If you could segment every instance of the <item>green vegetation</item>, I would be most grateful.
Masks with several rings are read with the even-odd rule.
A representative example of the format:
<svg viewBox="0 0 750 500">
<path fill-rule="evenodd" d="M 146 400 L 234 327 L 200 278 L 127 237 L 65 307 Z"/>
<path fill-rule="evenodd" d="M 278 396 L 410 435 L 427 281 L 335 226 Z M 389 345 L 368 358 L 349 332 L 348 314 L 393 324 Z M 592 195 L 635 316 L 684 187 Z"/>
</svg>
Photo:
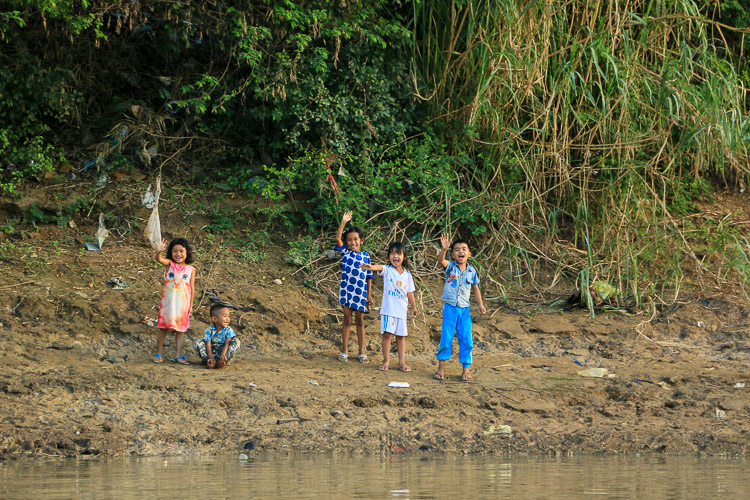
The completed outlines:
<svg viewBox="0 0 750 500">
<path fill-rule="evenodd" d="M 300 267 L 313 261 L 314 232 L 333 232 L 342 211 L 352 209 L 359 225 L 401 227 L 407 239 L 427 239 L 446 229 L 471 238 L 487 252 L 480 256 L 486 272 L 507 287 L 575 280 L 589 302 L 588 284 L 601 280 L 614 286 L 623 302 L 638 305 L 682 291 L 686 276 L 747 284 L 746 236 L 724 219 L 696 215 L 716 186 L 743 186 L 748 179 L 750 113 L 743 78 L 748 78 L 748 8 L 738 1 L 628 0 L 617 2 L 572 2 L 447 0 L 390 2 L 383 0 L 140 1 L 0 2 L 0 191 L 18 197 L 21 184 L 66 161 L 84 178 L 98 179 L 102 173 L 139 170 L 164 174 L 165 183 L 188 196 L 217 186 L 270 202 L 259 211 L 267 234 L 307 232 L 294 241 L 286 257 Z M 194 213 L 206 213 L 212 234 L 236 232 L 249 217 L 216 202 L 209 207 L 195 207 Z M 264 258 L 262 241 L 248 239 L 242 260 L 257 262 Z M 55 216 L 28 210 L 25 221 L 65 223 L 65 210 Z"/>
</svg>

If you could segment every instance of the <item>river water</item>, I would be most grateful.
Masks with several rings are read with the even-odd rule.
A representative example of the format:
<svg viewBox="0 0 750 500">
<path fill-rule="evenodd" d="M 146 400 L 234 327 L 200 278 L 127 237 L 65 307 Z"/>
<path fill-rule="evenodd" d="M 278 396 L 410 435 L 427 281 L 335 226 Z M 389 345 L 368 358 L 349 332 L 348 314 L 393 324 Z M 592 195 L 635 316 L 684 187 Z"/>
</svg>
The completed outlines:
<svg viewBox="0 0 750 500">
<path fill-rule="evenodd" d="M 0 498 L 44 499 L 69 498 L 319 498 L 393 498 L 410 499 L 455 498 L 575 498 L 742 499 L 750 498 L 750 466 L 744 458 L 711 458 L 662 456 L 630 457 L 588 456 L 568 458 L 441 455 L 431 453 L 386 457 L 357 457 L 334 455 L 258 455 L 242 461 L 238 455 L 214 457 L 125 458 L 60 460 L 24 460 L 0 462 Z"/>
</svg>

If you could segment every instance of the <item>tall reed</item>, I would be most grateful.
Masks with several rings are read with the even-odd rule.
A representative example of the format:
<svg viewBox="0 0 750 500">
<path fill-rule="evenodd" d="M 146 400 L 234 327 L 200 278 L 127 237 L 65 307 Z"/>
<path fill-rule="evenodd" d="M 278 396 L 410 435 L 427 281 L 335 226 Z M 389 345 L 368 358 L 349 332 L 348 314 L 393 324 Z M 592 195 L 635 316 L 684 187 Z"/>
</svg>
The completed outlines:
<svg viewBox="0 0 750 500">
<path fill-rule="evenodd" d="M 678 266 L 672 276 L 682 276 L 682 268 L 704 274 L 712 269 L 697 257 L 679 219 L 701 193 L 702 179 L 717 175 L 729 183 L 741 182 L 748 173 L 748 136 L 750 132 L 744 90 L 731 64 L 718 55 L 718 41 L 707 34 L 708 21 L 693 0 L 600 0 L 596 1 L 480 0 L 441 0 L 414 2 L 414 94 L 431 104 L 436 115 L 465 125 L 478 156 L 469 184 L 484 194 L 487 214 L 503 213 L 505 217 L 487 217 L 497 242 L 516 231 L 528 235 L 541 226 L 546 234 L 532 238 L 541 251 L 533 253 L 538 259 L 524 263 L 531 271 L 546 263 L 571 278 L 608 280 L 637 303 L 653 282 L 666 283 L 668 270 Z M 524 187 L 511 197 L 506 186 L 516 183 Z M 515 241 L 528 241 L 527 236 L 517 235 Z"/>
</svg>

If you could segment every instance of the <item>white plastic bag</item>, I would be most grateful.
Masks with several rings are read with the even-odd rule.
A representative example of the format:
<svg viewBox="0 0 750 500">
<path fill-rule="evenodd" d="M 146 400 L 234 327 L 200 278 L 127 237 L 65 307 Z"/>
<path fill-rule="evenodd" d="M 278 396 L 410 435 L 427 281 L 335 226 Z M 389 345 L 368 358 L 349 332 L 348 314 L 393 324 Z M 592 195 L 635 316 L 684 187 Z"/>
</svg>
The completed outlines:
<svg viewBox="0 0 750 500">
<path fill-rule="evenodd" d="M 159 176 L 156 182 L 154 198 L 152 211 L 146 227 L 144 231 L 144 235 L 150 242 L 153 249 L 157 250 L 157 245 L 161 242 L 162 238 L 160 226 L 160 222 L 158 208 L 158 204 L 161 188 L 161 177 Z"/>
</svg>

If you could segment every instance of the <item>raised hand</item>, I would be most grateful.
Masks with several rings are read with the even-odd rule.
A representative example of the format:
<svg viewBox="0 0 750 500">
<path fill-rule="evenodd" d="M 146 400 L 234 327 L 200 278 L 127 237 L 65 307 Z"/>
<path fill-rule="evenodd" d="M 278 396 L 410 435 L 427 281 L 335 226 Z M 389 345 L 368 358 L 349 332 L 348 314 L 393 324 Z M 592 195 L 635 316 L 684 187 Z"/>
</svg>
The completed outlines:
<svg viewBox="0 0 750 500">
<path fill-rule="evenodd" d="M 352 220 L 353 215 L 352 211 L 348 211 L 344 213 L 342 217 L 342 222 L 345 223 L 346 223 Z"/>
<path fill-rule="evenodd" d="M 444 251 L 445 250 L 449 249 L 452 242 L 450 237 L 448 234 L 444 233 L 440 236 L 441 247 Z"/>
</svg>

